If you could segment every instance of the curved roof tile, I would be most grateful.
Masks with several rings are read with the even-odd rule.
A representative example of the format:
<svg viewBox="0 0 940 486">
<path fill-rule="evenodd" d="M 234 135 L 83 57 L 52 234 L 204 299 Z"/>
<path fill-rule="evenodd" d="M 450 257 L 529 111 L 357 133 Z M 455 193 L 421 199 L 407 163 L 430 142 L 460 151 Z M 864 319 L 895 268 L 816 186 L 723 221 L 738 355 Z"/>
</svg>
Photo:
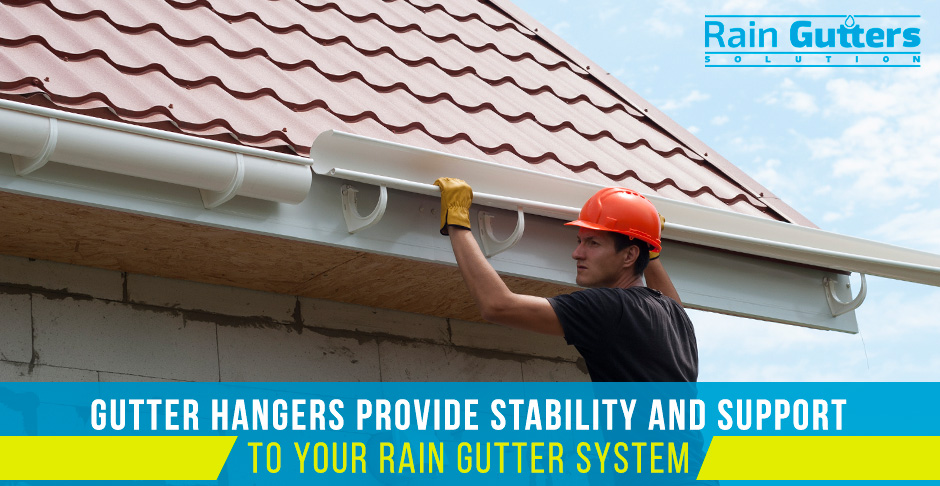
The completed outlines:
<svg viewBox="0 0 940 486">
<path fill-rule="evenodd" d="M 144 2 L 68 0 L 0 0 L 0 97 L 162 129 L 304 155 L 320 131 L 336 129 L 607 185 L 619 185 L 680 200 L 773 219 L 788 220 L 731 176 L 704 159 L 567 56 L 491 2 L 460 0 L 385 0 L 368 4 L 352 0 L 172 0 Z"/>
</svg>

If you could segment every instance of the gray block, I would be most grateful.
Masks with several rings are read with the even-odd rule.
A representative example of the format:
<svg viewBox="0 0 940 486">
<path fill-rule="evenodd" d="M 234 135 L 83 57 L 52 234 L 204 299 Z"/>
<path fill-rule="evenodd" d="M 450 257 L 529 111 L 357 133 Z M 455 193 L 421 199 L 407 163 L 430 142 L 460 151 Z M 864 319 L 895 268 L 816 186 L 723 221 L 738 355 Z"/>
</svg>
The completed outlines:
<svg viewBox="0 0 940 486">
<path fill-rule="evenodd" d="M 67 293 L 91 296 L 97 298 L 111 300 L 121 300 L 123 296 L 123 279 L 121 272 L 40 260 L 31 260 L 26 258 L 4 255 L 0 255 L 0 283 L 30 286 Z"/>
<path fill-rule="evenodd" d="M 218 364 L 215 326 L 209 323 L 187 322 L 176 312 L 155 312 L 120 303 L 66 299 L 51 299 L 33 295 L 34 348 L 38 354 L 39 363 L 92 370 L 192 381 L 218 381 Z"/>
<path fill-rule="evenodd" d="M 128 296 L 131 302 L 171 308 L 201 311 L 240 317 L 267 317 L 279 322 L 286 323 L 293 322 L 297 299 L 292 296 L 225 286 L 162 278 L 136 274 L 128 274 L 127 279 Z"/>
<path fill-rule="evenodd" d="M 22 362 L 29 362 L 32 357 L 32 329 L 30 311 L 31 302 L 29 294 L 0 294 L 0 360 Z"/>
<path fill-rule="evenodd" d="M 489 357 L 483 353 L 479 355 L 466 353 L 449 346 L 445 346 L 421 343 L 398 343 L 386 341 L 379 344 L 383 381 L 402 381 L 417 382 L 440 381 L 522 381 L 522 369 L 519 361 L 497 356 Z"/>
<path fill-rule="evenodd" d="M 315 327 L 392 335 L 443 343 L 448 342 L 448 332 L 446 319 L 410 313 L 316 299 L 302 298 L 301 302 L 305 325 Z"/>
<path fill-rule="evenodd" d="M 574 347 L 567 345 L 563 337 L 543 334 L 503 326 L 451 319 L 451 338 L 454 345 L 493 350 L 539 357 L 559 358 L 571 361 L 577 360 L 580 356 Z"/>
<path fill-rule="evenodd" d="M 307 329 L 299 333 L 288 327 L 269 328 L 218 326 L 219 354 L 222 381 L 379 381 L 378 347 L 374 340 L 326 336 Z"/>
<path fill-rule="evenodd" d="M 76 369 L 42 365 L 36 365 L 31 369 L 27 363 L 17 363 L 0 361 L 0 382 L 94 382 L 98 381 L 98 376 L 97 372 L 90 370 Z"/>
<path fill-rule="evenodd" d="M 582 370 L 577 363 L 552 361 L 539 359 L 532 359 L 525 361 L 522 365 L 523 380 L 527 382 L 590 382 L 590 377 L 586 371 Z"/>
<path fill-rule="evenodd" d="M 164 378 L 151 377 L 136 375 L 125 374 L 106 372 L 98 372 L 98 381 L 101 382 L 178 382 L 182 380 L 176 380 Z"/>
</svg>

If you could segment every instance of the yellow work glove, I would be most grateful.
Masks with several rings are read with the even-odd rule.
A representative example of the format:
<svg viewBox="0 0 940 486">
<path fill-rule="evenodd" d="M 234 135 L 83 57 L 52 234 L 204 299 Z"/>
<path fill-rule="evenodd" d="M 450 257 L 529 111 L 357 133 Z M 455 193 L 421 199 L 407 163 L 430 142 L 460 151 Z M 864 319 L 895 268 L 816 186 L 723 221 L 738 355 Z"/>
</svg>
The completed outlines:
<svg viewBox="0 0 940 486">
<path fill-rule="evenodd" d="M 660 252 L 654 251 L 650 251 L 649 253 L 650 261 L 657 259 L 660 257 Z M 661 221 L 661 234 L 664 229 L 665 225 L 665 217 L 660 214 L 658 214 Z"/>
<path fill-rule="evenodd" d="M 450 178 L 439 178 L 433 184 L 441 188 L 441 226 L 440 233 L 443 235 L 449 235 L 448 226 L 452 225 L 470 229 L 469 209 L 472 202 L 473 195 L 471 187 L 464 181 L 460 179 Z"/>
</svg>

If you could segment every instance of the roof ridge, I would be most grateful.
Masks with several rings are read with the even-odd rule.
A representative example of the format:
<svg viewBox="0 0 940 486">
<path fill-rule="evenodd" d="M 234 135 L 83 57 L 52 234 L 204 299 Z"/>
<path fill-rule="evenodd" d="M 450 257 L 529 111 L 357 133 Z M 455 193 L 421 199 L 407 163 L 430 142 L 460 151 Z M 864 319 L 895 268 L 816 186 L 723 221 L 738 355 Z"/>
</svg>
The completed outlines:
<svg viewBox="0 0 940 486">
<path fill-rule="evenodd" d="M 700 156 L 737 186 L 754 198 L 764 202 L 771 209 L 789 222 L 806 226 L 817 227 L 811 221 L 781 200 L 765 187 L 718 154 L 706 144 L 662 112 L 650 104 L 640 96 L 613 76 L 598 69 L 591 71 L 591 66 L 599 67 L 586 56 L 536 20 L 509 0 L 477 0 L 492 5 L 501 11 L 508 17 L 532 30 L 534 34 L 590 73 L 592 78 L 629 105 L 642 111 L 654 124 L 659 126 L 671 137 L 694 153 Z M 637 104 L 636 100 L 644 102 Z"/>
</svg>

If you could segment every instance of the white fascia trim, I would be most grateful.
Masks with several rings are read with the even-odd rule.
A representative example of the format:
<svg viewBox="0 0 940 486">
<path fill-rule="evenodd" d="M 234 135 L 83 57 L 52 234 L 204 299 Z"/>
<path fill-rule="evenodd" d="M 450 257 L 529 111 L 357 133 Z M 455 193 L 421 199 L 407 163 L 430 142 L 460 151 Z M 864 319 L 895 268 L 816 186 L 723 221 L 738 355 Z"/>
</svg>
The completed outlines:
<svg viewBox="0 0 940 486">
<path fill-rule="evenodd" d="M 439 176 L 455 177 L 466 180 L 474 189 L 475 203 L 561 219 L 575 219 L 583 202 L 604 186 L 416 147 L 335 131 L 320 133 L 311 149 L 314 173 L 434 196 L 439 191 L 431 183 Z M 940 286 L 940 255 L 900 247 L 796 225 L 673 200 L 654 195 L 646 195 L 667 219 L 663 238 L 739 253 L 848 272 L 856 272 L 936 286 Z"/>
<path fill-rule="evenodd" d="M 200 189 L 206 208 L 218 206 L 237 195 L 298 205 L 309 193 L 312 178 L 309 159 L 191 136 L 106 120 L 0 99 L 0 153 L 13 154 L 18 173 L 25 175 L 38 170 L 48 161 L 187 186 Z"/>
</svg>

